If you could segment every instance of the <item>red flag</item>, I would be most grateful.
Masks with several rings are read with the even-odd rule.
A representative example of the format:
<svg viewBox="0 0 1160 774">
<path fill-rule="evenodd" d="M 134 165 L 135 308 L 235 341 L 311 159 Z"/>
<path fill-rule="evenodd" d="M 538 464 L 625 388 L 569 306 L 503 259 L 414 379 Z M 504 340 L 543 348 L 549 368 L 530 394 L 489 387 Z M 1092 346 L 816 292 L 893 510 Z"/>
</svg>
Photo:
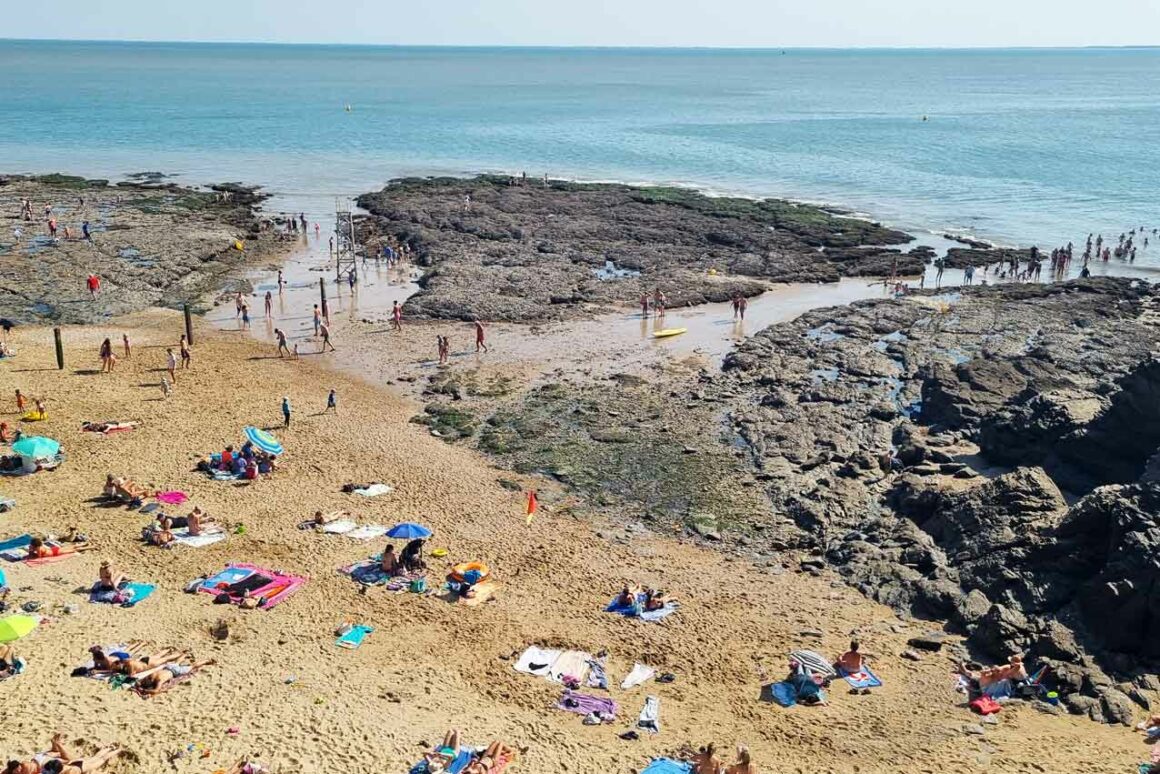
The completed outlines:
<svg viewBox="0 0 1160 774">
<path fill-rule="evenodd" d="M 529 490 L 526 512 L 526 524 L 530 525 L 538 506 L 538 504 L 535 490 Z"/>
</svg>

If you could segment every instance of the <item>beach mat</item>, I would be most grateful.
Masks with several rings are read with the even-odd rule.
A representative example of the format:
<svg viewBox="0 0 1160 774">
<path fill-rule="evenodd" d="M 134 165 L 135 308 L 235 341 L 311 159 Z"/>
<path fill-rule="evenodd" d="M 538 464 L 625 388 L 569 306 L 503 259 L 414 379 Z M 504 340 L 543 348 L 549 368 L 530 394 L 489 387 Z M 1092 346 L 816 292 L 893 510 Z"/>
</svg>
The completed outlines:
<svg viewBox="0 0 1160 774">
<path fill-rule="evenodd" d="M 337 638 L 335 642 L 336 646 L 348 649 L 357 649 L 363 642 L 366 636 L 374 631 L 373 627 L 362 625 L 354 625 L 350 631 Z"/>
<path fill-rule="evenodd" d="M 783 681 L 766 685 L 762 690 L 762 700 L 769 702 L 776 703 L 784 707 L 791 707 L 797 704 L 796 696 L 797 692 L 793 685 L 787 681 Z"/>
<path fill-rule="evenodd" d="M 566 690 L 557 704 L 557 708 L 569 712 L 585 715 L 596 713 L 606 716 L 615 716 L 618 711 L 618 704 L 613 700 L 606 697 L 599 697 Z"/>
<path fill-rule="evenodd" d="M 0 552 L 6 552 L 15 549 L 25 548 L 31 543 L 32 537 L 31 533 L 8 539 L 0 542 Z"/>
<path fill-rule="evenodd" d="M 91 590 L 89 601 L 92 603 L 117 604 L 123 607 L 132 607 L 149 597 L 156 589 L 155 585 L 142 583 L 128 582 L 121 585 L 118 591 L 112 592 L 108 590 L 101 591 Z M 129 596 L 125 602 L 116 602 L 116 596 Z"/>
<path fill-rule="evenodd" d="M 225 540 L 227 536 L 225 532 L 204 533 L 200 535 L 193 536 L 188 534 L 188 529 L 185 528 L 173 531 L 174 543 L 193 548 L 199 548 L 214 544 Z"/>
<path fill-rule="evenodd" d="M 574 677 L 582 683 L 585 681 L 589 669 L 588 662 L 593 658 L 590 654 L 577 650 L 569 650 L 560 655 L 552 665 L 548 674 L 548 680 L 561 684 L 566 676 Z"/>
<path fill-rule="evenodd" d="M 689 774 L 692 770 L 692 765 L 689 763 L 666 758 L 661 758 L 652 761 L 646 768 L 641 771 L 641 774 Z"/>
<path fill-rule="evenodd" d="M 874 674 L 869 666 L 864 664 L 863 668 L 860 672 L 850 673 L 843 669 L 838 670 L 841 677 L 849 684 L 856 689 L 881 687 L 884 683 Z"/>
<path fill-rule="evenodd" d="M 387 494 L 393 491 L 393 487 L 383 484 L 375 484 L 366 488 L 353 490 L 353 493 L 365 497 L 373 497 Z"/>
<path fill-rule="evenodd" d="M 54 556 L 50 556 L 33 559 L 27 559 L 23 562 L 26 566 L 33 567 L 38 567 L 58 563 L 78 556 L 80 552 L 71 552 Z"/>
<path fill-rule="evenodd" d="M 552 667 L 562 654 L 560 650 L 542 649 L 535 646 L 529 646 L 524 652 L 513 668 L 517 671 L 541 677 L 548 677 Z"/>
<path fill-rule="evenodd" d="M 643 610 L 643 598 L 638 606 L 618 604 L 618 598 L 614 598 L 605 609 L 606 612 L 619 614 L 626 617 L 638 618 L 644 621 L 653 622 L 661 620 L 676 611 L 679 606 L 677 602 L 668 602 L 661 609 L 650 611 Z"/>
<path fill-rule="evenodd" d="M 381 568 L 381 557 L 377 556 L 338 569 L 339 573 L 348 576 L 357 583 L 364 585 L 381 585 L 386 584 L 393 578 Z"/>
<path fill-rule="evenodd" d="M 365 525 L 354 530 L 346 532 L 345 536 L 351 539 L 356 540 L 365 541 L 381 537 L 386 534 L 387 528 L 381 525 L 373 525 Z"/>
<path fill-rule="evenodd" d="M 328 534 L 345 534 L 353 531 L 358 527 L 355 521 L 344 519 L 340 519 L 326 524 L 320 528 L 322 532 Z"/>
<path fill-rule="evenodd" d="M 464 770 L 471 762 L 476 754 L 473 749 L 464 747 L 460 749 L 459 753 L 446 767 L 443 771 L 449 774 L 458 774 Z M 429 774 L 430 770 L 426 760 L 421 760 L 411 768 L 409 774 Z"/>
</svg>

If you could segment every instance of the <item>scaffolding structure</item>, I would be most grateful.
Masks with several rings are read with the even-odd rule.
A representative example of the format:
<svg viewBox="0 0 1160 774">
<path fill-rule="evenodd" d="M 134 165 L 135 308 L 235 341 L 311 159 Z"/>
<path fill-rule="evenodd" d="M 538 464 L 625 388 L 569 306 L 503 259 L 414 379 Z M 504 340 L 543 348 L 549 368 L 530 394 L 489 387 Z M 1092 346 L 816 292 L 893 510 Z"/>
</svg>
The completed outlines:
<svg viewBox="0 0 1160 774">
<path fill-rule="evenodd" d="M 344 210 L 340 209 L 336 200 L 335 255 L 336 281 L 341 281 L 353 274 L 357 277 L 357 266 L 358 248 L 352 210 L 348 207 Z"/>
</svg>

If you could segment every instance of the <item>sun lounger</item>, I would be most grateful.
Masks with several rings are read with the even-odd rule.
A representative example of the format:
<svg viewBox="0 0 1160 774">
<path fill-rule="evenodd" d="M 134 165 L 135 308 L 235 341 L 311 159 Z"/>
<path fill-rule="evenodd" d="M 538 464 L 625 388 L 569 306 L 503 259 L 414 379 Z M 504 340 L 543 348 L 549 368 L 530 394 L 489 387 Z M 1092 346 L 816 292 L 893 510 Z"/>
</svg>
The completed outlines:
<svg viewBox="0 0 1160 774">
<path fill-rule="evenodd" d="M 535 646 L 529 646 L 514 666 L 516 671 L 541 677 L 546 677 L 550 674 L 552 667 L 562 654 L 560 650 L 541 649 Z"/>
<path fill-rule="evenodd" d="M 860 672 L 850 673 L 841 667 L 838 671 L 840 676 L 855 689 L 859 689 L 879 687 L 883 685 L 882 681 L 873 673 L 869 665 L 864 664 L 863 668 Z"/>
</svg>

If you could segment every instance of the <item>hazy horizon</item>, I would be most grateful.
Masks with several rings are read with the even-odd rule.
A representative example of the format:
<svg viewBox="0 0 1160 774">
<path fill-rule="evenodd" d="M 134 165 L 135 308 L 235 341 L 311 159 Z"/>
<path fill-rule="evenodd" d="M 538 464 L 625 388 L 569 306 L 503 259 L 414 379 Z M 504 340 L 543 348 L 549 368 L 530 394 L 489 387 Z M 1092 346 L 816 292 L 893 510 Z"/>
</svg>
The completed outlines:
<svg viewBox="0 0 1160 774">
<path fill-rule="evenodd" d="M 939 6 L 926 0 L 892 0 L 874 5 L 857 0 L 717 0 L 708 13 L 700 0 L 591 0 L 585 3 L 548 5 L 539 0 L 434 0 L 420 5 L 391 0 L 353 0 L 341 8 L 300 0 L 203 0 L 199 3 L 164 5 L 145 0 L 109 0 L 98 11 L 82 0 L 44 0 L 36 4 L 16 4 L 6 13 L 4 39 L 79 41 L 489 47 L 702 48 L 784 49 L 809 48 L 1053 48 L 1152 47 L 1160 44 L 1160 4 L 1150 0 L 1119 0 L 1111 4 L 1061 3 L 1051 0 L 978 0 L 972 4 Z"/>
</svg>

